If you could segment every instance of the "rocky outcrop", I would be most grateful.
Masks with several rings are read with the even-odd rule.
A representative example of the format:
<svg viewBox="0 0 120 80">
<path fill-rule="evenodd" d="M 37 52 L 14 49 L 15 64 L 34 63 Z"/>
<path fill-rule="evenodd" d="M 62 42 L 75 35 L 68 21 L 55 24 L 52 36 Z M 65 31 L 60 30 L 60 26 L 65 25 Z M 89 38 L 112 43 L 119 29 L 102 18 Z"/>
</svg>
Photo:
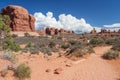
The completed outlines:
<svg viewBox="0 0 120 80">
<path fill-rule="evenodd" d="M 73 34 L 75 32 L 73 31 L 66 30 L 64 29 L 60 29 L 52 27 L 47 27 L 45 30 L 45 34 L 52 35 L 65 34 Z"/>
<path fill-rule="evenodd" d="M 37 32 L 41 35 L 45 35 L 45 30 L 40 30 Z"/>
<path fill-rule="evenodd" d="M 93 30 L 89 33 L 93 34 L 96 34 L 97 33 L 95 28 L 93 28 Z"/>
<path fill-rule="evenodd" d="M 56 68 L 54 71 L 55 74 L 62 74 L 60 73 L 64 70 L 61 68 Z"/>
<path fill-rule="evenodd" d="M 10 5 L 2 9 L 1 14 L 4 15 L 9 15 L 11 20 L 10 25 L 8 26 L 10 26 L 12 31 L 34 31 L 35 29 L 35 24 L 34 26 L 35 20 L 35 19 L 32 15 L 28 14 L 28 11 L 24 8 L 20 6 Z"/>
<path fill-rule="evenodd" d="M 101 31 L 97 33 L 94 27 L 93 30 L 91 30 L 90 34 L 108 34 L 106 35 L 113 34 L 120 34 L 120 29 L 117 31 L 113 30 L 115 31 L 111 31 L 106 29 L 101 29 Z"/>
</svg>

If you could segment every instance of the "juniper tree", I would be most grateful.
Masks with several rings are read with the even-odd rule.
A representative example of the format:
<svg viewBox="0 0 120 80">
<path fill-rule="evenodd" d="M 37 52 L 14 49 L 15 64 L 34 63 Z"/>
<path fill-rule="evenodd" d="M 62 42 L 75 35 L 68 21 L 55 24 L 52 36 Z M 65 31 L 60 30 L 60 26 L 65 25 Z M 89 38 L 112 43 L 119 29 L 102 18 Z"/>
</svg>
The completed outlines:
<svg viewBox="0 0 120 80">
<path fill-rule="evenodd" d="M 5 24 L 11 21 L 10 20 L 9 16 L 5 15 L 3 17 L 0 13 L 0 44 L 2 51 L 4 48 L 5 42 L 8 37 L 10 34 L 10 27 Z"/>
<path fill-rule="evenodd" d="M 20 47 L 14 43 L 12 36 L 10 34 L 10 28 L 7 24 L 11 23 L 10 22 L 10 17 L 7 15 L 0 15 L 0 42 L 1 50 L 3 50 L 3 51 L 7 49 L 14 50 L 12 51 L 16 51 L 20 50 Z"/>
</svg>

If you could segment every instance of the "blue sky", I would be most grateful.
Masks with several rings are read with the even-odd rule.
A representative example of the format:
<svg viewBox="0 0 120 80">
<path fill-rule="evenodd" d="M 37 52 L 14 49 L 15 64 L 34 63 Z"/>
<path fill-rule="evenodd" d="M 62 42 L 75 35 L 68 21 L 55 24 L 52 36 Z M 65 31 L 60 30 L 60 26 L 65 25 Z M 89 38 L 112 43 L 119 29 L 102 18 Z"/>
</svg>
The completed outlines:
<svg viewBox="0 0 120 80">
<path fill-rule="evenodd" d="M 57 21 L 60 14 L 70 14 L 78 19 L 83 18 L 85 19 L 86 23 L 87 23 L 93 26 L 98 27 L 103 27 L 103 25 L 107 25 L 112 26 L 112 25 L 120 23 L 120 0 L 1 0 L 0 3 L 0 9 L 1 9 L 6 6 L 9 5 L 13 4 L 16 5 L 22 6 L 28 10 L 29 12 L 30 13 L 34 15 L 34 13 L 39 12 L 40 12 L 45 15 L 48 11 L 52 12 L 54 16 L 56 19 Z"/>
</svg>

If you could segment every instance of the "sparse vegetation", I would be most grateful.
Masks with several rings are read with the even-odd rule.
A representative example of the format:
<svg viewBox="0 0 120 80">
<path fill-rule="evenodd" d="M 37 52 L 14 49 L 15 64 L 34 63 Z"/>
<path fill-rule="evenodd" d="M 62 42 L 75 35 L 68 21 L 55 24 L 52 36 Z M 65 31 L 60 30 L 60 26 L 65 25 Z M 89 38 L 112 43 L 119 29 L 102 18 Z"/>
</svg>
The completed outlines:
<svg viewBox="0 0 120 80">
<path fill-rule="evenodd" d="M 49 43 L 49 47 L 52 47 L 50 48 L 55 47 L 56 43 L 52 41 Z"/>
<path fill-rule="evenodd" d="M 112 49 L 118 51 L 120 51 L 120 39 L 119 41 L 115 41 L 117 42 L 113 44 Z"/>
<path fill-rule="evenodd" d="M 62 40 L 62 38 L 64 37 L 60 36 L 56 38 L 58 39 Z"/>
<path fill-rule="evenodd" d="M 66 43 L 67 44 L 63 44 L 62 43 L 61 48 L 66 49 L 70 47 L 70 44 Z"/>
<path fill-rule="evenodd" d="M 25 38 L 26 37 L 30 37 L 30 34 L 26 32 L 27 33 L 24 33 Z"/>
<path fill-rule="evenodd" d="M 115 47 L 116 42 L 120 41 L 119 40 L 119 36 L 114 36 L 110 37 L 112 36 L 98 35 L 92 35 L 88 34 L 82 35 L 84 34 L 80 35 L 82 34 L 77 35 L 79 34 L 75 35 L 74 33 L 74 35 L 70 34 L 71 35 L 67 34 L 63 34 L 59 36 L 51 36 L 54 38 L 44 37 L 46 36 L 32 37 L 34 38 L 30 37 L 18 37 L 14 39 L 15 41 L 15 43 L 20 44 L 26 44 L 27 42 L 27 45 L 23 51 L 29 51 L 33 54 L 38 54 L 39 52 L 43 52 L 44 54 L 53 55 L 50 53 L 55 52 L 59 52 L 57 53 L 61 52 L 58 50 L 63 50 L 67 52 L 63 55 L 69 55 L 73 54 L 72 55 L 76 52 L 78 51 L 80 53 L 78 54 L 94 53 L 93 47 L 97 46 L 101 46 L 112 45 Z M 63 37 L 67 40 L 63 41 L 62 39 L 59 39 L 59 37 Z M 88 41 L 86 40 L 90 40 L 89 44 Z M 112 49 L 116 49 L 118 48 L 114 48 Z M 83 36 L 82 37 L 82 38 L 79 37 Z"/>
<path fill-rule="evenodd" d="M 12 34 L 13 39 L 14 38 L 18 37 L 18 35 L 16 34 Z"/>
<path fill-rule="evenodd" d="M 23 80 L 27 78 L 31 78 L 30 77 L 31 72 L 30 67 L 23 63 L 19 65 L 16 69 L 16 76 L 21 80 Z"/>
<path fill-rule="evenodd" d="M 12 63 L 16 63 L 18 61 L 18 57 L 17 57 L 16 53 L 9 50 L 5 50 L 7 51 L 4 51 L 3 58 L 12 62 Z"/>
<path fill-rule="evenodd" d="M 94 46 L 96 46 L 98 44 L 98 40 L 95 38 L 94 38 L 90 40 L 90 44 Z"/>
<path fill-rule="evenodd" d="M 119 52 L 118 51 L 110 50 L 106 52 L 103 56 L 104 59 L 109 59 L 107 60 L 115 59 L 119 58 Z"/>
</svg>

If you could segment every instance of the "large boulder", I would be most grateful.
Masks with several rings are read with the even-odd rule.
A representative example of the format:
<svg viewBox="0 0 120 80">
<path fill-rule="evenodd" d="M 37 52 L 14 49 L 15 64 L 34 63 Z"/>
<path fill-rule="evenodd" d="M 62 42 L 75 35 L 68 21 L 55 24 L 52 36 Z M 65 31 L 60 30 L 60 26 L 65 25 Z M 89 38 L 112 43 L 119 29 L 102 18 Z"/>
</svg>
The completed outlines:
<svg viewBox="0 0 120 80">
<path fill-rule="evenodd" d="M 28 14 L 28 11 L 24 8 L 20 6 L 10 5 L 2 9 L 1 14 L 4 15 L 9 15 L 11 20 L 10 25 L 8 26 L 10 26 L 12 31 L 35 31 L 35 27 L 34 22 L 35 24 L 35 19 L 32 15 Z"/>
</svg>

